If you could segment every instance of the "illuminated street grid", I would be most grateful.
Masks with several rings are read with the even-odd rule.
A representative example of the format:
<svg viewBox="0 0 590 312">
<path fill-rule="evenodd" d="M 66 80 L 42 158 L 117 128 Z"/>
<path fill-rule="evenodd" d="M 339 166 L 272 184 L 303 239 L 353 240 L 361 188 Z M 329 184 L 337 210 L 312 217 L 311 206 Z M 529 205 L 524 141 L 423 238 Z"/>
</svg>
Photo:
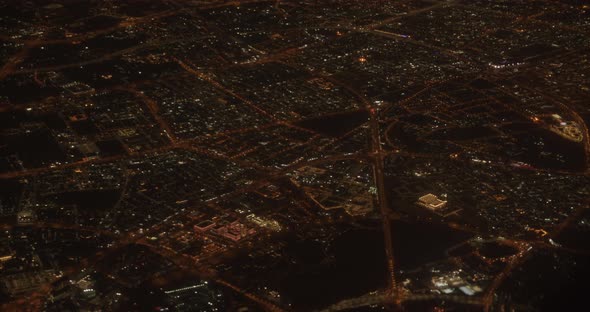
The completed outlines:
<svg viewBox="0 0 590 312">
<path fill-rule="evenodd" d="M 470 0 L 330 1 L 303 0 L 249 1 L 112 0 L 106 1 L 5 1 L 0 6 L 0 212 L 2 217 L 0 286 L 4 311 L 31 310 L 64 311 L 74 307 L 92 310 L 235 311 L 243 307 L 273 311 L 410 310 L 453 309 L 487 311 L 515 308 L 538 310 L 547 294 L 573 283 L 576 273 L 588 260 L 590 139 L 587 124 L 590 119 L 590 8 L 581 1 Z"/>
</svg>

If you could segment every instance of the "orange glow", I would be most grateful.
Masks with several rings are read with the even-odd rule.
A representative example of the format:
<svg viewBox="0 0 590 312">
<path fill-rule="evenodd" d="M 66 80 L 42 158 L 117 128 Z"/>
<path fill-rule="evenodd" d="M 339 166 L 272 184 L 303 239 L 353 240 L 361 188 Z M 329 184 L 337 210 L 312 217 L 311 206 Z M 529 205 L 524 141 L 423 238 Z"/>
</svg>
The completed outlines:
<svg viewBox="0 0 590 312">
<path fill-rule="evenodd" d="M 542 229 L 530 228 L 530 231 L 532 231 L 544 237 L 545 236 L 549 233 L 546 230 Z"/>
</svg>

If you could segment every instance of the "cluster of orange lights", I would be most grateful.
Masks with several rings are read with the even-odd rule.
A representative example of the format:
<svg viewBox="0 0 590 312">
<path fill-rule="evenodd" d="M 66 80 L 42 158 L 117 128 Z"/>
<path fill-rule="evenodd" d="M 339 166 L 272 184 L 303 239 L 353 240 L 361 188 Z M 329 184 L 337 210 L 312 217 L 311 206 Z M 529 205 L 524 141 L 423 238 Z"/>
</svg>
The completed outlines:
<svg viewBox="0 0 590 312">
<path fill-rule="evenodd" d="M 533 232 L 543 237 L 549 234 L 548 233 L 547 231 L 543 229 L 529 228 L 528 230 Z"/>
<path fill-rule="evenodd" d="M 358 60 L 360 63 L 364 63 L 368 61 L 367 60 L 366 57 L 359 57 Z"/>
</svg>

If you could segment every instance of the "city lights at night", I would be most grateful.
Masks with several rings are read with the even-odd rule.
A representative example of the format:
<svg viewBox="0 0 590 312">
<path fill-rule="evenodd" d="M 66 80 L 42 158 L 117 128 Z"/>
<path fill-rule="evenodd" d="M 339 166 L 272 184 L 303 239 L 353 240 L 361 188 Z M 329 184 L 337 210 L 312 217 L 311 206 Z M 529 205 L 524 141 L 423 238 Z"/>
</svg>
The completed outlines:
<svg viewBox="0 0 590 312">
<path fill-rule="evenodd" d="M 0 311 L 297 311 L 485 311 L 585 311 L 590 259 L 590 4 L 583 0 L 0 0 Z"/>
</svg>

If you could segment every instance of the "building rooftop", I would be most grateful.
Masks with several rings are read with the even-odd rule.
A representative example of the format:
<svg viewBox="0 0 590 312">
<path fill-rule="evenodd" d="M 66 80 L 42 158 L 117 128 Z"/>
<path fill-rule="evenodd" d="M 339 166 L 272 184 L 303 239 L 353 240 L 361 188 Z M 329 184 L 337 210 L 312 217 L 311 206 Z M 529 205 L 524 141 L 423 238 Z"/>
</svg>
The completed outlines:
<svg viewBox="0 0 590 312">
<path fill-rule="evenodd" d="M 429 193 L 419 198 L 418 203 L 419 204 L 427 208 L 432 209 L 438 209 L 444 207 L 447 203 L 447 201 L 444 201 L 438 198 L 438 196 Z"/>
</svg>

